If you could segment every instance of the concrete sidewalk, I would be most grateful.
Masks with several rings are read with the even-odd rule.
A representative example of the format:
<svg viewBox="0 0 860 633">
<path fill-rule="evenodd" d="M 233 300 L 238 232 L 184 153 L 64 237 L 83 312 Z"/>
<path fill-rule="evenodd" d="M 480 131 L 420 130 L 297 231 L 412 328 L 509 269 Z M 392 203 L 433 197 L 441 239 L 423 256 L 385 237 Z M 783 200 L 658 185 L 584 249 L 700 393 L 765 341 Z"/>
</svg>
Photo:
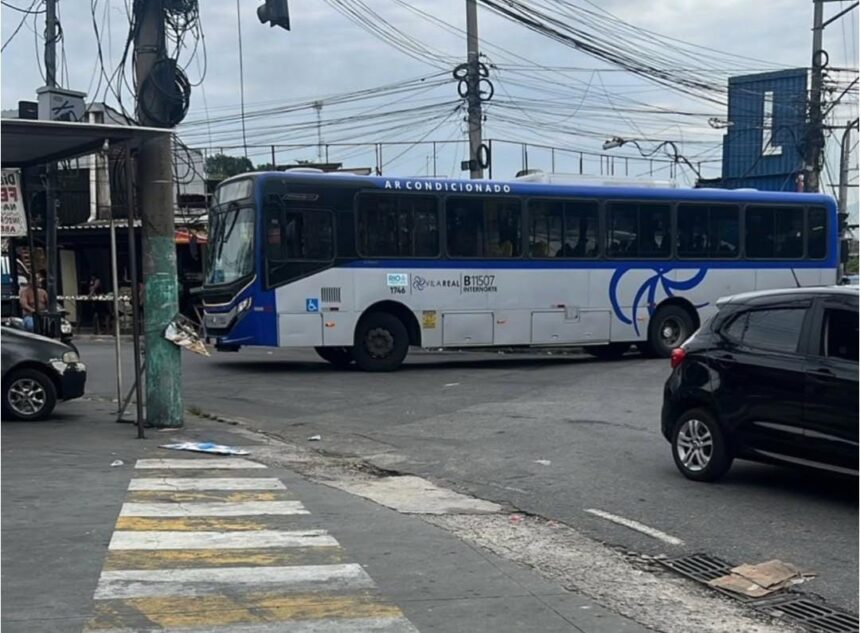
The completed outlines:
<svg viewBox="0 0 860 633">
<path fill-rule="evenodd" d="M 595 632 L 645 632 L 644 628 L 548 581 L 533 572 L 470 545 L 414 515 L 401 514 L 360 497 L 304 479 L 289 468 L 289 456 L 271 461 L 272 443 L 254 453 L 254 440 L 226 425 L 191 417 L 179 432 L 147 431 L 148 439 L 136 441 L 134 426 L 113 423 L 111 405 L 90 400 L 61 404 L 56 420 L 31 424 L 3 423 L 2 464 L 2 627 L 4 632 L 131 631 L 356 631 Z M 230 563 L 229 556 L 211 565 L 217 571 L 195 580 L 202 558 L 179 549 L 182 542 L 199 552 L 202 539 L 243 539 L 254 530 L 282 538 L 287 534 L 318 535 L 337 551 L 293 542 L 289 552 Z M 238 470 L 176 468 L 174 461 L 143 471 L 138 460 L 161 459 L 213 460 L 210 456 L 160 449 L 158 444 L 186 439 L 206 440 L 248 447 L 253 454 L 246 458 L 267 468 Z M 207 508 L 217 504 L 220 517 L 242 504 L 274 504 L 282 510 L 255 509 L 252 516 L 213 518 Z M 172 487 L 180 477 L 184 492 L 160 491 L 156 478 L 169 478 Z M 276 491 L 246 491 L 259 485 L 263 477 Z M 131 479 L 147 478 L 151 483 L 128 489 Z M 293 565 L 304 565 L 301 582 Z M 332 581 L 335 571 L 350 578 Z M 158 554 L 169 545 L 174 555 Z M 119 458 L 123 466 L 109 466 Z"/>
</svg>

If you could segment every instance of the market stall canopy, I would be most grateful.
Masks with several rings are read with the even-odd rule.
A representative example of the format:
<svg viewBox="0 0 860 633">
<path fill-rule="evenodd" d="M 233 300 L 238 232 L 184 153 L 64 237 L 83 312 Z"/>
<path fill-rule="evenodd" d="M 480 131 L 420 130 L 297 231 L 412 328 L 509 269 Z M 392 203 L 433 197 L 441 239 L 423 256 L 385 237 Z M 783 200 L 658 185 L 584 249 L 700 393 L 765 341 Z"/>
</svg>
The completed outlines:
<svg viewBox="0 0 860 633">
<path fill-rule="evenodd" d="M 156 128 L 57 121 L 18 119 L 3 119 L 0 123 L 0 160 L 3 168 L 24 168 L 49 162 L 72 159 L 100 150 L 107 140 L 111 145 L 126 144 L 137 145 L 147 140 L 171 134 L 170 130 Z"/>
</svg>

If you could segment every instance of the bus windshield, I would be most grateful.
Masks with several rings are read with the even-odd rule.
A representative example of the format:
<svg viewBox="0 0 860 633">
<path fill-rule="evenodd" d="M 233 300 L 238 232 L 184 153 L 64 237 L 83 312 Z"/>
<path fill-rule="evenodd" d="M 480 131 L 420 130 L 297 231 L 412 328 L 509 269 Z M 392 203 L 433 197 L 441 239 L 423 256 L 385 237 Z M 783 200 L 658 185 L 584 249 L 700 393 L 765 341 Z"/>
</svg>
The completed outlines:
<svg viewBox="0 0 860 633">
<path fill-rule="evenodd" d="M 254 233 L 254 209 L 250 207 L 233 207 L 225 210 L 211 212 L 210 217 L 210 244 L 206 280 L 206 284 L 222 284 L 234 282 L 253 273 Z"/>
</svg>

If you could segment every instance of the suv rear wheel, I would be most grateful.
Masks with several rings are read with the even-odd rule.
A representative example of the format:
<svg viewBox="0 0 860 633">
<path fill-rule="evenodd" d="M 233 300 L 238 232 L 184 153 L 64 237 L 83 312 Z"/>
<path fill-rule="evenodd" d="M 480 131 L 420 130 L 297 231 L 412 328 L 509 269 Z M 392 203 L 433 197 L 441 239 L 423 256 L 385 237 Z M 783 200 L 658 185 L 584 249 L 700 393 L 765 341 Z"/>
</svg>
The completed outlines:
<svg viewBox="0 0 860 633">
<path fill-rule="evenodd" d="M 709 482 L 715 481 L 722 477 L 730 468 L 733 458 L 726 445 L 721 429 L 713 416 L 705 409 L 691 409 L 679 417 L 672 436 L 672 453 L 676 465 L 683 475 L 691 480 Z"/>
</svg>

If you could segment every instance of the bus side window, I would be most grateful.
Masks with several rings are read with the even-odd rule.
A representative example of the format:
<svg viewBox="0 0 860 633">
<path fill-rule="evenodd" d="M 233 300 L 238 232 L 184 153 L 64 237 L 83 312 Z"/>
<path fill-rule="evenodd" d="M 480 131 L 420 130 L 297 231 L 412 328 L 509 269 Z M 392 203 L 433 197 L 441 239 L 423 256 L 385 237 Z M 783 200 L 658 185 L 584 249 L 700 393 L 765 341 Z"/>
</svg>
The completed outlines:
<svg viewBox="0 0 860 633">
<path fill-rule="evenodd" d="M 367 257 L 436 257 L 439 252 L 438 216 L 436 197 L 430 196 L 380 194 L 361 194 L 358 199 L 358 253 Z"/>
<path fill-rule="evenodd" d="M 731 258 L 737 256 L 739 235 L 739 207 L 730 205 L 679 204 L 677 215 L 677 251 L 679 257 L 700 259 L 715 258 Z"/>
<path fill-rule="evenodd" d="M 610 203 L 608 207 L 608 238 L 607 251 L 610 256 L 633 257 L 638 255 L 637 222 L 637 205 L 633 203 Z"/>
<path fill-rule="evenodd" d="M 546 258 L 554 256 L 563 248 L 562 240 L 563 228 L 563 211 L 561 202 L 553 200 L 528 200 L 529 249 L 529 254 L 534 258 Z"/>
<path fill-rule="evenodd" d="M 799 207 L 751 206 L 747 208 L 746 235 L 746 242 L 747 256 L 755 258 L 800 259 L 803 254 L 803 209 Z"/>
<path fill-rule="evenodd" d="M 455 257 L 473 257 L 504 258 L 520 256 L 522 231 L 519 199 L 494 199 L 475 197 L 453 197 L 446 199 L 448 254 Z"/>
</svg>

